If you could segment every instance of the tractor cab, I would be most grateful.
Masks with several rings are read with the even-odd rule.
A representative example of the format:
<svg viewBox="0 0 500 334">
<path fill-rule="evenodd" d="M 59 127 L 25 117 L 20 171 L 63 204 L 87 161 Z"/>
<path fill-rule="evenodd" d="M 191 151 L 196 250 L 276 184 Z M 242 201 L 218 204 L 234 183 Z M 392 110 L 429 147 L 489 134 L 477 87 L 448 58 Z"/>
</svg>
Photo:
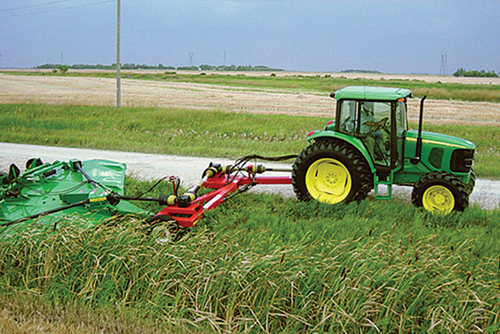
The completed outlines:
<svg viewBox="0 0 500 334">
<path fill-rule="evenodd" d="M 376 197 L 385 198 L 391 198 L 391 193 L 387 194 L 385 197 L 378 194 L 378 184 L 388 185 L 391 192 L 394 173 L 401 169 L 404 163 L 405 134 L 408 128 L 407 115 L 407 99 L 412 96 L 411 91 L 404 89 L 380 87 L 361 87 L 353 86 L 341 89 L 330 96 L 337 99 L 336 118 L 335 126 L 330 129 L 337 133 L 356 138 L 360 150 L 373 167 L 374 185 Z"/>
<path fill-rule="evenodd" d="M 394 169 L 402 164 L 404 135 L 407 129 L 406 106 L 406 98 L 402 97 L 395 101 L 359 100 L 344 99 L 339 101 L 338 105 L 336 119 L 340 121 L 336 123 L 336 127 L 335 131 L 359 138 L 364 145 L 376 168 L 380 170 Z"/>
</svg>

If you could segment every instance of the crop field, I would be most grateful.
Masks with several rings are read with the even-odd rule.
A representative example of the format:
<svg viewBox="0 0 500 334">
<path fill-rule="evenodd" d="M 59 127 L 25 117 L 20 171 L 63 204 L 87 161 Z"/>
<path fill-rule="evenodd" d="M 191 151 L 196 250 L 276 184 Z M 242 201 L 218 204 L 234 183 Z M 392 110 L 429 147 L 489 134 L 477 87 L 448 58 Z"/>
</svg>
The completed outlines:
<svg viewBox="0 0 500 334">
<path fill-rule="evenodd" d="M 120 217 L 88 231 L 66 219 L 44 230 L 22 231 L 13 238 L 0 238 L 0 333 L 22 333 L 291 333 L 500 332 L 500 208 L 485 211 L 476 205 L 446 216 L 431 214 L 404 202 L 367 199 L 355 204 L 332 206 L 263 194 L 242 194 L 221 205 L 176 242 L 163 242 L 160 234 L 150 232 L 145 221 L 134 217 Z M 72 76 L 0 72 L 0 141 L 158 153 L 235 158 L 250 153 L 273 155 L 297 153 L 305 146 L 306 132 L 322 127 L 333 116 L 334 104 L 323 87 L 325 78 L 341 85 L 358 79 L 313 77 L 305 87 L 283 77 L 244 77 L 218 78 L 196 74 L 177 75 L 160 73 L 124 74 L 122 110 L 115 110 L 115 81 L 103 74 L 78 73 Z M 405 82 L 428 93 L 424 129 L 470 139 L 479 146 L 475 168 L 479 177 L 500 178 L 500 108 L 498 82 L 446 82 L 445 78 L 419 78 Z M 135 196 L 151 188 L 154 182 L 126 178 L 127 195 Z M 479 90 L 462 99 L 448 99 L 432 88 L 444 84 L 444 93 L 453 95 L 475 84 Z M 377 84 L 404 84 L 405 78 L 366 78 Z M 415 127 L 419 94 L 410 101 L 411 123 Z M 153 197 L 173 191 L 163 182 L 149 193 Z M 151 204 L 144 207 L 157 212 L 161 207 Z"/>
<path fill-rule="evenodd" d="M 500 126 L 500 79 L 493 84 L 470 84 L 466 86 L 455 83 L 446 84 L 433 82 L 378 79 L 367 81 L 354 78 L 294 77 L 259 77 L 212 75 L 166 75 L 162 73 L 152 74 L 124 74 L 122 81 L 122 106 L 135 107 L 151 107 L 273 114 L 299 115 L 332 117 L 335 109 L 335 101 L 329 98 L 329 92 L 346 85 L 365 84 L 404 87 L 411 87 L 415 95 L 409 102 L 409 121 L 417 123 L 419 100 L 423 95 L 427 95 L 425 120 L 427 124 L 438 124 L 487 125 Z M 0 103 L 24 103 L 68 105 L 87 105 L 116 106 L 116 79 L 111 78 L 112 73 L 102 76 L 78 76 L 26 75 L 0 73 Z"/>
</svg>

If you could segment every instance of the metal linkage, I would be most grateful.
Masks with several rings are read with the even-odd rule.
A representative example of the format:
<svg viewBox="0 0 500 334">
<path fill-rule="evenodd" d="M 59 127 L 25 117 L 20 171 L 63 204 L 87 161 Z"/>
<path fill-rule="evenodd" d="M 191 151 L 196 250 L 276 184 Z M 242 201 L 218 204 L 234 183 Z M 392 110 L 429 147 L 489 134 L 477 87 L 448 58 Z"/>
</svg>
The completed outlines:
<svg viewBox="0 0 500 334">
<path fill-rule="evenodd" d="M 262 165 L 250 165 L 246 166 L 237 164 L 224 166 L 211 163 L 203 173 L 200 182 L 181 195 L 171 195 L 166 202 L 167 206 L 155 215 L 158 216 L 171 216 L 181 227 L 194 227 L 202 217 L 205 211 L 213 209 L 237 193 L 245 191 L 256 185 L 262 184 L 273 185 L 281 185 L 291 184 L 291 175 L 287 176 L 256 176 L 268 172 L 291 172 L 291 168 L 267 168 Z M 198 197 L 198 193 L 201 188 L 215 189 L 213 191 Z"/>
</svg>

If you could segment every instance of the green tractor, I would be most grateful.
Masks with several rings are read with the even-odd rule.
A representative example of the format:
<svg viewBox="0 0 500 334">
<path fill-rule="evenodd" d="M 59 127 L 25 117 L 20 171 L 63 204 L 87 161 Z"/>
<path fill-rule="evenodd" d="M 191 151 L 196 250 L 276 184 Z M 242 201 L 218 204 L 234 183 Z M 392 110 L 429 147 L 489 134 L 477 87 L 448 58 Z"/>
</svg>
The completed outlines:
<svg viewBox="0 0 500 334">
<path fill-rule="evenodd" d="M 375 199 L 391 199 L 393 185 L 412 186 L 413 190 L 411 197 L 412 203 L 427 210 L 447 214 L 455 210 L 462 211 L 468 206 L 469 196 L 475 186 L 475 176 L 472 168 L 475 149 L 475 144 L 470 141 L 446 135 L 422 131 L 423 104 L 426 97 L 421 98 L 418 130 L 409 130 L 407 118 L 407 100 L 412 97 L 412 92 L 407 89 L 380 87 L 350 86 L 341 89 L 329 95 L 337 100 L 336 117 L 334 121 L 328 122 L 324 130 L 317 130 L 310 132 L 307 138 L 310 144 L 300 154 L 293 165 L 292 182 L 297 197 L 301 200 L 309 200 L 314 199 L 328 204 L 345 203 L 364 199 L 373 188 Z M 379 189 L 382 184 L 388 188 L 385 194 L 381 194 Z"/>
</svg>

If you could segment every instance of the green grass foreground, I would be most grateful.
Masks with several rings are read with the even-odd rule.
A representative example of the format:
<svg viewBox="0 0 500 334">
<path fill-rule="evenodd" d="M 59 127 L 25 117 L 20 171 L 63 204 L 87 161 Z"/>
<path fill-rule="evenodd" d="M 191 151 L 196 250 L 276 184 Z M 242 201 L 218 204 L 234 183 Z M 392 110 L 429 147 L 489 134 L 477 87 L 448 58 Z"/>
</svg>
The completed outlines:
<svg viewBox="0 0 500 334">
<path fill-rule="evenodd" d="M 58 106 L 23 104 L 0 104 L 0 141 L 18 143 L 152 153 L 227 158 L 236 158 L 253 153 L 268 156 L 300 153 L 307 145 L 305 139 L 309 131 L 323 128 L 330 118 L 320 117 L 276 115 L 261 115 L 257 114 L 157 108 L 121 108 L 118 113 L 114 107 L 90 106 Z M 478 146 L 474 168 L 478 177 L 500 178 L 500 128 L 495 126 L 435 125 L 424 124 L 424 130 L 448 134 L 470 140 Z"/>
<path fill-rule="evenodd" d="M 52 332 L 150 332 L 309 333 L 478 332 L 499 332 L 500 210 L 484 211 L 475 206 L 449 216 L 431 215 L 406 203 L 367 200 L 347 205 L 328 206 L 312 202 L 304 203 L 278 196 L 242 194 L 211 212 L 202 222 L 176 243 L 159 243 L 157 236 L 144 234 L 144 222 L 129 218 L 113 221 L 88 232 L 60 221 L 55 232 L 25 232 L 12 239 L 0 241 L 0 330 L 15 333 L 33 323 L 41 322 Z M 149 188 L 151 184 L 128 180 L 130 188 L 138 192 Z"/>
</svg>

